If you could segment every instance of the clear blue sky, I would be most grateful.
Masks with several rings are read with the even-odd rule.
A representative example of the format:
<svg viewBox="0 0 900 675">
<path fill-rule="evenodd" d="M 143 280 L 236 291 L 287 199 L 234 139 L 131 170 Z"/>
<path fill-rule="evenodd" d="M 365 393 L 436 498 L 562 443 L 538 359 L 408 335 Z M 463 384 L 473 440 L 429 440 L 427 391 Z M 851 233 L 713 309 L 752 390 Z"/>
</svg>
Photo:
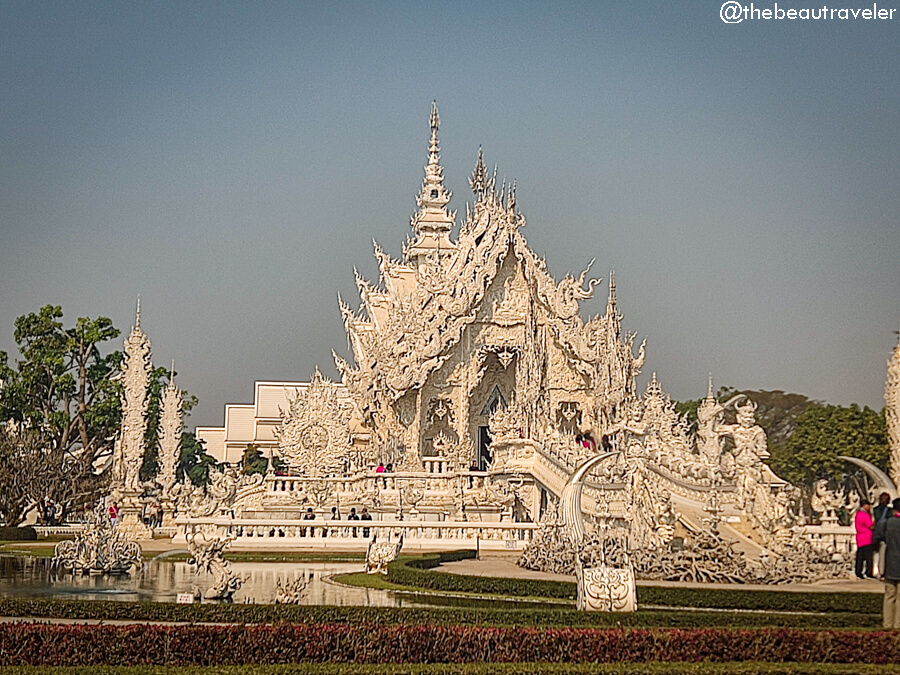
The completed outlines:
<svg viewBox="0 0 900 675">
<path fill-rule="evenodd" d="M 614 268 L 626 327 L 649 341 L 645 378 L 654 370 L 673 398 L 701 397 L 710 371 L 717 385 L 788 390 L 842 405 L 853 401 L 881 409 L 885 368 L 900 322 L 900 11 L 889 21 L 750 21 L 728 26 L 719 19 L 719 2 L 358 2 L 7 2 L 0 7 L 0 346 L 14 357 L 13 319 L 49 303 L 62 305 L 69 324 L 79 316 L 109 316 L 124 333 L 132 324 L 137 294 L 158 365 L 176 361 L 180 384 L 201 398 L 189 424 L 221 424 L 224 402 L 250 402 L 254 379 L 307 380 L 317 363 L 334 376 L 330 349 L 348 355 L 335 295 L 356 302 L 353 267 L 374 280 L 373 238 L 398 257 L 424 171 L 431 99 L 440 105 L 442 157 L 447 181 L 461 214 L 470 195 L 466 182 L 480 144 L 499 176 L 518 182 L 518 205 L 529 221 L 524 234 L 558 277 L 595 259 L 598 276 Z M 587 311 L 602 310 L 606 282 Z M 813 3 L 778 2 L 780 7 L 813 7 Z"/>
</svg>

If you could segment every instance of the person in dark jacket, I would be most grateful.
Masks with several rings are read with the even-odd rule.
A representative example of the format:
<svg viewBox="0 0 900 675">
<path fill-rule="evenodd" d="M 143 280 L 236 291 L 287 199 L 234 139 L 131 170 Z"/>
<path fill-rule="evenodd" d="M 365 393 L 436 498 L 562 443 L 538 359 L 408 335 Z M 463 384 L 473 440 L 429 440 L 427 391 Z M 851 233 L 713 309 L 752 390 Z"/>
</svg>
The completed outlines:
<svg viewBox="0 0 900 675">
<path fill-rule="evenodd" d="M 878 522 L 875 527 L 873 540 L 876 545 L 881 542 L 885 542 L 883 571 L 885 587 L 883 606 L 883 626 L 887 628 L 900 629 L 900 497 L 893 500 L 892 513 L 889 517 Z"/>
</svg>

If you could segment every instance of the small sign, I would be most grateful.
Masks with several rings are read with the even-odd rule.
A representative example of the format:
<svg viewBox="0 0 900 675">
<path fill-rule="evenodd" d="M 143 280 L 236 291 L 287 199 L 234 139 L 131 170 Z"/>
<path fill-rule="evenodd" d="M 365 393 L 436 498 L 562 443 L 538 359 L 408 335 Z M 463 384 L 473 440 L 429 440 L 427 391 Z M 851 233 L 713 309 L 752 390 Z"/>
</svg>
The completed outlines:
<svg viewBox="0 0 900 675">
<path fill-rule="evenodd" d="M 517 548 L 517 541 L 515 540 L 507 540 L 506 539 L 505 544 L 506 549 L 516 550 Z"/>
<path fill-rule="evenodd" d="M 177 595 L 176 604 L 194 604 L 194 593 L 179 593 Z"/>
</svg>

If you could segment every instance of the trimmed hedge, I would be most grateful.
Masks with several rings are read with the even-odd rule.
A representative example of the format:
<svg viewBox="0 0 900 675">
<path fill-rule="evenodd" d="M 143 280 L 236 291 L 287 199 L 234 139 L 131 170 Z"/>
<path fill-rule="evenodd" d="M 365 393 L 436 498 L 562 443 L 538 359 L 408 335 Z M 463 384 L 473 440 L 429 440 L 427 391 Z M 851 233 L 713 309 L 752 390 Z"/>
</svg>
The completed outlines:
<svg viewBox="0 0 900 675">
<path fill-rule="evenodd" d="M 773 590 L 684 588 L 672 586 L 639 586 L 637 590 L 639 603 L 672 607 L 700 607 L 712 609 L 728 609 L 801 612 L 842 612 L 864 614 L 880 614 L 882 610 L 883 596 L 879 593 L 827 592 L 802 592 Z"/>
<path fill-rule="evenodd" d="M 475 551 L 459 551 L 445 553 L 429 554 L 415 558 L 401 558 L 388 565 L 388 580 L 397 584 L 447 592 L 462 592 L 513 596 L 518 597 L 539 597 L 574 600 L 576 595 L 575 583 L 511 578 L 479 577 L 429 571 L 443 562 L 475 557 Z M 469 554 L 465 556 L 454 557 L 460 554 Z"/>
<path fill-rule="evenodd" d="M 900 640 L 894 632 L 805 631 L 796 629 L 754 630 L 697 629 L 693 630 L 554 629 L 422 626 L 321 625 L 227 626 L 107 626 L 24 624 L 0 624 L 0 665 L 227 665 L 314 662 L 373 663 L 444 663 L 511 662 L 594 663 L 659 661 L 676 662 L 725 662 L 738 661 L 896 664 L 900 659 Z"/>
<path fill-rule="evenodd" d="M 8 527 L 4 526 L 0 528 L 0 541 L 36 541 L 38 538 L 37 532 L 34 527 L 30 526 L 22 527 Z"/>
<path fill-rule="evenodd" d="M 900 673 L 900 666 L 856 664 L 730 662 L 720 663 L 667 663 L 663 662 L 598 664 L 592 663 L 577 664 L 532 663 L 449 664 L 328 664 L 316 663 L 269 665 L 213 666 L 208 667 L 190 666 L 105 666 L 103 672 L 107 675 L 636 675 L 753 675 L 884 675 L 888 673 Z M 96 675 L 96 667 L 23 667 L 0 667 L 0 675 Z"/>
<path fill-rule="evenodd" d="M 687 588 L 672 586 L 637 586 L 638 605 L 722 609 L 775 611 L 825 612 L 872 614 L 881 613 L 882 595 L 877 593 L 823 592 L 802 592 L 771 590 Z M 575 599 L 577 586 L 572 582 L 470 576 L 431 571 L 442 562 L 450 562 L 443 553 L 413 558 L 400 558 L 388 566 L 388 579 L 396 584 L 446 592 L 461 592 L 526 597 L 538 597 L 560 599 Z"/>
<path fill-rule="evenodd" d="M 53 618 L 85 620 L 203 623 L 265 624 L 284 622 L 310 624 L 487 626 L 676 628 L 725 627 L 753 628 L 764 627 L 795 627 L 813 630 L 841 628 L 876 629 L 881 627 L 881 613 L 865 615 L 846 613 L 818 614 L 782 614 L 657 610 L 644 610 L 631 614 L 583 612 L 557 606 L 544 609 L 522 609 L 499 607 L 495 609 L 444 607 L 427 608 L 359 607 L 234 604 L 202 604 L 182 605 L 168 603 L 35 599 L 31 598 L 0 598 L 0 616 L 30 618 Z"/>
</svg>

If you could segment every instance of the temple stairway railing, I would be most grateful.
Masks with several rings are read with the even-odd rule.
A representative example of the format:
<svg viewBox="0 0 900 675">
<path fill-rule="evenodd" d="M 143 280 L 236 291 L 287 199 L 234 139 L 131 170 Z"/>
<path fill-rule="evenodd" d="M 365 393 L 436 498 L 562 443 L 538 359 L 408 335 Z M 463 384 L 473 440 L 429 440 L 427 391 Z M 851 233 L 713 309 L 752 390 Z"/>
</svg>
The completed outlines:
<svg viewBox="0 0 900 675">
<path fill-rule="evenodd" d="M 403 551 L 468 549 L 522 551 L 532 539 L 538 526 L 532 523 L 432 521 L 407 520 L 401 521 L 347 521 L 283 519 L 264 520 L 244 518 L 180 518 L 176 519 L 177 533 L 172 542 L 186 545 L 186 534 L 192 529 L 215 530 L 221 536 L 234 537 L 228 550 L 295 549 L 307 548 L 339 550 L 365 550 L 371 538 L 376 535 L 378 542 L 397 541 L 403 536 Z M 368 529 L 368 537 L 363 536 Z"/>
</svg>

